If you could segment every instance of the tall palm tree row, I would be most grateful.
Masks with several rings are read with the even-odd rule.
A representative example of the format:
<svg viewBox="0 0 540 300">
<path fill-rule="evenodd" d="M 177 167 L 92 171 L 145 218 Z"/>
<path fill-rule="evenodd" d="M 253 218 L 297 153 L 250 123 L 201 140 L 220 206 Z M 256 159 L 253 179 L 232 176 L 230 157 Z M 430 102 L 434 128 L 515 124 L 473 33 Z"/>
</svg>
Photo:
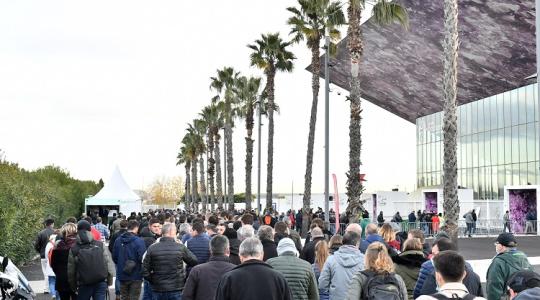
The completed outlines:
<svg viewBox="0 0 540 300">
<path fill-rule="evenodd" d="M 266 87 L 265 94 L 268 100 L 268 128 L 268 154 L 267 158 L 266 211 L 272 211 L 273 153 L 274 124 L 275 92 L 275 76 L 277 71 L 286 72 L 291 72 L 293 68 L 293 61 L 295 57 L 293 53 L 289 51 L 290 42 L 284 42 L 278 33 L 270 33 L 268 34 L 262 34 L 260 39 L 255 40 L 254 44 L 249 44 L 248 47 L 254 51 L 250 55 L 250 64 L 257 67 L 263 71 L 266 77 Z"/>
<path fill-rule="evenodd" d="M 197 142 L 199 158 L 200 185 L 201 199 L 202 209 L 202 213 L 206 213 L 208 200 L 207 196 L 205 176 L 204 161 L 204 154 L 206 154 L 206 145 L 204 141 L 205 137 L 207 133 L 207 129 L 208 127 L 206 122 L 202 119 L 197 119 L 193 121 L 193 122 L 196 133 Z"/>
<path fill-rule="evenodd" d="M 198 149 L 199 149 L 198 145 L 197 135 L 194 128 L 191 124 L 188 124 L 187 132 L 182 141 L 183 146 L 184 144 L 186 157 L 189 161 L 191 165 L 191 196 L 190 203 L 185 204 L 191 204 L 191 206 L 186 206 L 186 208 L 196 212 L 198 207 L 198 187 L 197 178 Z"/>
<path fill-rule="evenodd" d="M 345 213 L 349 216 L 350 222 L 357 222 L 360 214 L 364 209 L 364 204 L 360 199 L 363 189 L 360 174 L 361 159 L 360 158 L 362 142 L 361 131 L 361 114 L 362 110 L 361 106 L 360 81 L 359 75 L 360 71 L 360 63 L 363 53 L 363 40 L 361 32 L 361 14 L 366 2 L 365 0 L 349 0 L 347 11 L 348 13 L 348 31 L 347 29 L 348 42 L 347 46 L 349 51 L 351 68 L 350 90 L 350 94 L 348 98 L 350 105 L 349 144 L 349 170 L 347 173 L 347 189 L 348 205 Z M 396 3 L 389 2 L 385 0 L 375 0 L 372 14 L 375 21 L 381 25 L 387 25 L 397 21 L 405 27 L 408 27 L 408 15 L 406 11 L 403 7 Z"/>
<path fill-rule="evenodd" d="M 443 191 L 444 199 L 443 206 L 446 216 L 447 231 L 453 241 L 457 244 L 459 210 L 460 212 L 457 190 L 457 116 L 456 112 L 458 51 L 459 44 L 458 25 L 458 4 L 457 0 L 444 0 L 444 34 L 443 49 L 444 53 L 443 86 L 443 104 L 444 108 L 443 131 L 444 154 L 443 173 Z"/>
<path fill-rule="evenodd" d="M 210 198 L 210 210 L 214 212 L 216 204 L 215 185 L 216 163 L 215 155 L 214 151 L 217 146 L 218 152 L 218 159 L 219 157 L 219 138 L 216 146 L 215 141 L 215 134 L 219 134 L 220 122 L 220 115 L 216 104 L 211 103 L 211 104 L 205 107 L 199 115 L 203 119 L 207 126 L 206 142 L 208 159 L 207 160 L 207 169 Z M 217 171 L 218 173 L 218 199 L 222 197 L 221 184 L 221 173 L 219 159 L 217 163 L 218 167 Z"/>
<path fill-rule="evenodd" d="M 319 80 L 320 68 L 320 49 L 321 39 L 328 33 L 329 37 L 333 43 L 339 41 L 341 35 L 338 28 L 346 23 L 346 21 L 339 1 L 321 0 L 298 0 L 299 7 L 290 7 L 286 9 L 293 14 L 286 22 L 292 27 L 291 32 L 294 42 L 299 42 L 305 40 L 308 48 L 311 52 L 312 82 L 312 100 L 306 159 L 306 168 L 303 201 L 303 216 L 307 220 L 310 208 L 313 158 L 318 102 L 318 98 L 320 86 Z M 309 226 L 309 222 L 303 222 L 303 232 L 307 232 L 307 226 Z"/>
<path fill-rule="evenodd" d="M 183 144 L 180 149 L 180 151 L 177 157 L 178 161 L 177 160 L 177 165 L 179 165 L 184 164 L 186 173 L 185 176 L 184 195 L 184 199 L 186 207 L 190 206 L 189 205 L 190 195 L 190 174 L 191 162 L 189 158 L 187 156 L 186 145 Z"/>
<path fill-rule="evenodd" d="M 211 77 L 211 83 L 210 88 L 214 90 L 219 94 L 213 99 L 222 103 L 222 109 L 224 124 L 226 155 L 227 171 L 227 196 L 228 210 L 230 211 L 234 210 L 234 177 L 233 152 L 232 137 L 234 124 L 234 120 L 236 113 L 235 109 L 236 99 L 234 93 L 234 85 L 239 73 L 231 67 L 226 67 L 220 70 L 217 70 L 217 77 Z"/>
</svg>

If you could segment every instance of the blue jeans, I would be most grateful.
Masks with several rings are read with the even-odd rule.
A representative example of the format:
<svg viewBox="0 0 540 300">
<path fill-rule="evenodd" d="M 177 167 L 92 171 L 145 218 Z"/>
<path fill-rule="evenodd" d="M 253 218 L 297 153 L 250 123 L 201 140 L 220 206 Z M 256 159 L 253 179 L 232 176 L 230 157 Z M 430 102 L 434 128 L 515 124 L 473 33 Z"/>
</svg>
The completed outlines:
<svg viewBox="0 0 540 300">
<path fill-rule="evenodd" d="M 182 295 L 180 291 L 174 291 L 172 292 L 153 292 L 153 296 L 152 300 L 182 300 Z"/>
<path fill-rule="evenodd" d="M 56 278 L 55 276 L 48 276 L 48 278 L 49 292 L 51 297 L 56 298 L 56 292 L 55 288 Z"/>
<path fill-rule="evenodd" d="M 120 296 L 120 282 L 117 277 L 116 279 L 115 277 L 115 284 L 114 282 L 115 288 L 115 294 L 116 296 Z"/>
<path fill-rule="evenodd" d="M 90 300 L 91 298 L 94 300 L 105 300 L 106 294 L 108 292 L 108 288 L 107 283 L 104 281 L 96 284 L 79 286 L 78 296 L 77 300 Z"/>
<path fill-rule="evenodd" d="M 143 295 L 142 300 L 152 300 L 153 298 L 153 294 L 150 283 L 146 280 L 144 280 L 143 287 Z"/>
</svg>

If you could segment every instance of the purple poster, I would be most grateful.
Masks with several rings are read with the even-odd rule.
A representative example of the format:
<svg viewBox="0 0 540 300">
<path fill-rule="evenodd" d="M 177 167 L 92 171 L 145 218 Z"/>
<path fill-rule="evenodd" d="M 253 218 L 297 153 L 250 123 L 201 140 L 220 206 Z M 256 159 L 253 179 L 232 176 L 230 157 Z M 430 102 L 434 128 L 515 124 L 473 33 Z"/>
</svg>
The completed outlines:
<svg viewBox="0 0 540 300">
<path fill-rule="evenodd" d="M 425 208 L 426 212 L 431 213 L 438 213 L 437 196 L 437 192 L 425 192 Z"/>
<path fill-rule="evenodd" d="M 526 214 L 530 211 L 536 212 L 537 208 L 537 197 L 535 189 L 522 189 L 518 190 L 509 190 L 509 194 L 510 216 L 514 231 L 520 233 L 524 232 L 525 227 Z"/>
</svg>

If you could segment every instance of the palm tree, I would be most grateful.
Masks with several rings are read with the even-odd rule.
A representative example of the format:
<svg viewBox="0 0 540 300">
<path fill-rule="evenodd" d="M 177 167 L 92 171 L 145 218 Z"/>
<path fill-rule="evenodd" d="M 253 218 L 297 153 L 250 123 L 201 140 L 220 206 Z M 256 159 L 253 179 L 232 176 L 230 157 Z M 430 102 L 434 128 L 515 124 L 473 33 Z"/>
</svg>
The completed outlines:
<svg viewBox="0 0 540 300">
<path fill-rule="evenodd" d="M 320 64 L 320 46 L 321 40 L 327 32 L 333 43 L 336 42 L 341 38 L 341 34 L 337 28 L 345 24 L 346 21 L 339 1 L 321 0 L 298 0 L 299 7 L 290 7 L 286 9 L 294 15 L 289 18 L 288 23 L 292 28 L 291 33 L 295 42 L 306 40 L 307 47 L 311 50 L 312 57 L 311 61 L 312 71 L 312 102 L 309 129 L 306 162 L 305 182 L 303 200 L 303 211 L 304 219 L 308 221 L 308 216 L 310 207 L 314 143 L 318 103 Z M 310 222 L 304 222 L 302 231 L 306 233 Z"/>
<path fill-rule="evenodd" d="M 266 76 L 266 87 L 265 92 L 268 97 L 268 107 L 275 107 L 275 97 L 274 92 L 275 86 L 275 76 L 277 71 L 291 72 L 293 68 L 293 61 L 295 58 L 294 54 L 287 49 L 291 43 L 283 41 L 277 32 L 273 34 L 265 34 L 261 35 L 261 39 L 256 40 L 254 44 L 247 45 L 253 51 L 250 56 L 250 60 L 251 66 L 256 66 L 263 71 Z M 274 128 L 273 109 L 268 109 L 268 116 L 269 123 L 268 128 L 268 145 L 267 178 L 266 207 L 267 211 L 272 211 L 272 196 L 273 148 Z"/>
<path fill-rule="evenodd" d="M 224 123 L 226 155 L 227 171 L 227 179 L 228 193 L 227 197 L 228 203 L 228 210 L 230 211 L 234 210 L 234 178 L 233 173 L 234 169 L 233 164 L 233 157 L 232 136 L 233 132 L 235 111 L 234 110 L 234 105 L 236 101 L 233 91 L 235 81 L 238 76 L 238 72 L 235 72 L 232 67 L 226 67 L 221 70 L 217 70 L 217 77 L 211 77 L 211 83 L 210 88 L 218 92 L 218 94 L 224 94 L 221 96 L 219 95 L 215 97 L 214 102 L 219 101 L 223 104 L 221 105 Z"/>
<path fill-rule="evenodd" d="M 178 165 L 184 164 L 186 172 L 185 186 L 184 197 L 184 206 L 186 209 L 189 207 L 190 193 L 190 176 L 191 160 L 188 158 L 186 149 L 186 145 L 182 145 L 178 154 L 177 159 L 178 159 L 177 164 Z"/>
<path fill-rule="evenodd" d="M 254 115 L 255 107 L 258 102 L 261 79 L 254 77 L 248 77 L 242 76 L 237 79 L 235 86 L 235 93 L 239 100 L 237 108 L 239 117 L 244 119 L 247 133 L 245 138 L 246 142 L 245 176 L 245 196 L 246 210 L 251 210 L 252 193 L 251 190 L 252 165 L 253 155 L 253 147 L 254 139 L 253 141 L 252 136 L 254 125 Z"/>
<path fill-rule="evenodd" d="M 204 172 L 205 174 L 204 163 L 204 158 L 203 156 L 206 152 L 206 146 L 204 140 L 207 133 L 207 129 L 208 127 L 205 121 L 201 119 L 197 119 L 193 121 L 193 122 L 196 133 L 197 142 L 197 152 L 200 157 L 199 161 L 200 175 L 200 185 L 202 208 L 202 214 L 206 213 L 207 209 L 207 205 L 208 199 L 206 193 L 206 188 L 205 179 Z"/>
<path fill-rule="evenodd" d="M 444 0 L 444 15 L 445 19 L 444 24 L 445 32 L 443 44 L 444 58 L 443 84 L 444 106 L 443 134 L 444 148 L 443 178 L 444 184 L 443 190 L 444 198 L 443 206 L 447 221 L 446 223 L 447 231 L 454 242 L 457 245 L 459 209 L 460 210 L 457 191 L 457 121 L 456 108 L 457 86 L 457 75 L 458 53 L 459 42 L 458 27 L 458 5 L 457 0 Z"/>
<path fill-rule="evenodd" d="M 223 196 L 221 186 L 221 173 L 219 157 L 219 128 L 222 127 L 221 122 L 221 118 L 218 106 L 212 103 L 204 108 L 200 115 L 200 117 L 204 120 L 208 127 L 207 142 L 208 157 L 207 161 L 208 165 L 207 169 L 210 195 L 210 204 L 212 213 L 215 209 L 216 200 L 214 180 L 214 175 L 217 175 L 216 181 L 218 186 L 217 190 L 218 208 L 222 208 L 222 198 Z M 215 168 L 217 163 L 217 169 Z"/>
<path fill-rule="evenodd" d="M 348 47 L 350 55 L 351 69 L 351 77 L 350 84 L 351 90 L 348 99 L 350 101 L 349 150 L 349 170 L 347 174 L 347 188 L 348 206 L 346 210 L 350 222 L 357 222 L 360 214 L 364 209 L 360 198 L 363 190 L 362 183 L 360 179 L 360 168 L 361 162 L 360 158 L 362 141 L 361 134 L 361 114 L 362 110 L 361 105 L 360 91 L 359 68 L 360 61 L 363 53 L 363 42 L 360 25 L 361 17 L 361 13 L 366 1 L 364 0 L 349 0 L 348 13 Z M 374 0 L 375 4 L 373 8 L 373 17 L 376 22 L 382 25 L 390 24 L 396 21 L 406 27 L 408 26 L 408 15 L 406 11 L 403 7 L 396 3 L 383 0 Z"/>
<path fill-rule="evenodd" d="M 197 143 L 193 126 L 188 124 L 187 132 L 182 141 L 185 148 L 185 153 L 186 159 L 190 160 L 191 168 L 191 178 L 193 179 L 191 182 L 191 206 L 186 206 L 187 210 L 197 211 L 198 203 L 198 195 L 197 172 L 197 164 L 198 160 L 197 147 Z"/>
</svg>

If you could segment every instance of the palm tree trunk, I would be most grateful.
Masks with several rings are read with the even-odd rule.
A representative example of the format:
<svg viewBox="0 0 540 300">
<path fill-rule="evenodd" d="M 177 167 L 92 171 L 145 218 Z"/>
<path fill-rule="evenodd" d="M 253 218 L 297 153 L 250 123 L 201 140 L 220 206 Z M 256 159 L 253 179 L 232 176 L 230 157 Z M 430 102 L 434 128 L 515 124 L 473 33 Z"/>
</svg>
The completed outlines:
<svg viewBox="0 0 540 300">
<path fill-rule="evenodd" d="M 350 83 L 351 89 L 349 100 L 350 100 L 349 151 L 349 170 L 347 174 L 347 188 L 348 206 L 345 212 L 349 218 L 349 223 L 358 222 L 360 213 L 364 210 L 363 205 L 360 198 L 363 190 L 362 183 L 360 179 L 361 151 L 362 140 L 361 135 L 361 105 L 360 90 L 359 67 L 360 60 L 363 53 L 363 44 L 360 25 L 361 10 L 361 6 L 356 4 L 351 0 L 348 10 L 349 23 L 348 32 L 348 44 L 351 60 L 351 79 Z"/>
<path fill-rule="evenodd" d="M 197 171 L 197 166 L 198 160 L 196 157 L 192 162 L 192 199 L 191 203 L 192 205 L 192 211 L 197 213 L 198 209 L 198 191 L 197 176 L 198 178 Z"/>
<path fill-rule="evenodd" d="M 199 161 L 200 167 L 200 185 L 201 195 L 202 209 L 202 213 L 205 214 L 207 209 L 207 200 L 206 189 L 205 178 L 204 173 L 205 175 L 204 166 L 204 159 L 202 153 Z"/>
<path fill-rule="evenodd" d="M 184 205 L 184 209 L 187 210 L 188 210 L 190 203 L 190 190 L 191 186 L 190 177 L 190 173 L 191 163 L 186 161 L 185 165 L 186 175 L 185 186 Z"/>
<path fill-rule="evenodd" d="M 207 157 L 208 155 L 207 164 L 208 182 L 210 193 L 210 208 L 211 212 L 215 212 L 215 188 L 214 183 L 215 165 L 215 161 L 213 156 L 214 154 L 214 147 L 212 135 L 213 137 L 213 135 L 210 131 L 207 137 L 207 150 L 208 148 Z"/>
<path fill-rule="evenodd" d="M 458 29 L 458 5 L 457 0 L 444 0 L 444 22 L 445 34 L 443 43 L 444 57 L 443 85 L 444 107 L 443 134 L 444 148 L 443 178 L 444 184 L 443 190 L 444 198 L 443 208 L 446 215 L 446 229 L 453 242 L 457 245 L 459 209 L 460 210 L 457 192 L 457 121 L 456 108 L 457 86 L 457 75 L 458 53 L 459 42 Z"/>
<path fill-rule="evenodd" d="M 220 149 L 220 136 L 218 133 L 214 133 L 214 154 L 216 165 L 215 169 L 216 173 L 217 196 L 217 208 L 221 210 L 222 208 L 223 210 L 223 198 L 222 183 L 221 170 Z"/>
<path fill-rule="evenodd" d="M 233 165 L 233 155 L 232 136 L 233 132 L 232 125 L 230 122 L 226 122 L 225 128 L 226 136 L 226 142 L 227 152 L 226 150 L 227 158 L 227 176 L 228 198 L 228 210 L 233 212 L 234 208 L 234 179 L 233 174 L 234 170 Z"/>
<path fill-rule="evenodd" d="M 246 210 L 250 211 L 252 208 L 251 204 L 252 200 L 251 184 L 252 174 L 253 149 L 254 139 L 253 141 L 252 136 L 254 121 L 254 111 L 253 106 L 249 105 L 246 116 L 246 128 L 247 132 L 246 141 L 246 152 L 245 171 L 246 175 L 245 182 L 246 180 L 245 192 L 245 196 Z"/>
<path fill-rule="evenodd" d="M 267 180 L 266 205 L 266 209 L 268 212 L 272 212 L 272 205 L 273 193 L 272 189 L 273 181 L 273 150 L 274 128 L 274 105 L 275 107 L 274 97 L 275 81 L 274 83 L 275 75 L 275 70 L 272 65 L 267 72 L 267 86 L 268 106 L 267 110 L 268 118 L 268 141 L 267 174 Z"/>
<path fill-rule="evenodd" d="M 309 221 L 309 211 L 311 204 L 312 166 L 313 168 L 313 157 L 315 134 L 318 103 L 318 97 L 320 85 L 319 80 L 320 65 L 319 56 L 320 55 L 319 46 L 320 38 L 317 38 L 317 42 L 313 42 L 310 46 L 312 53 L 312 60 L 311 62 L 313 70 L 312 75 L 312 101 L 311 114 L 310 118 L 308 139 L 306 161 L 306 165 L 305 180 L 303 200 L 303 220 Z M 309 226 L 309 222 L 303 222 L 302 227 L 302 233 L 307 233 Z"/>
</svg>

